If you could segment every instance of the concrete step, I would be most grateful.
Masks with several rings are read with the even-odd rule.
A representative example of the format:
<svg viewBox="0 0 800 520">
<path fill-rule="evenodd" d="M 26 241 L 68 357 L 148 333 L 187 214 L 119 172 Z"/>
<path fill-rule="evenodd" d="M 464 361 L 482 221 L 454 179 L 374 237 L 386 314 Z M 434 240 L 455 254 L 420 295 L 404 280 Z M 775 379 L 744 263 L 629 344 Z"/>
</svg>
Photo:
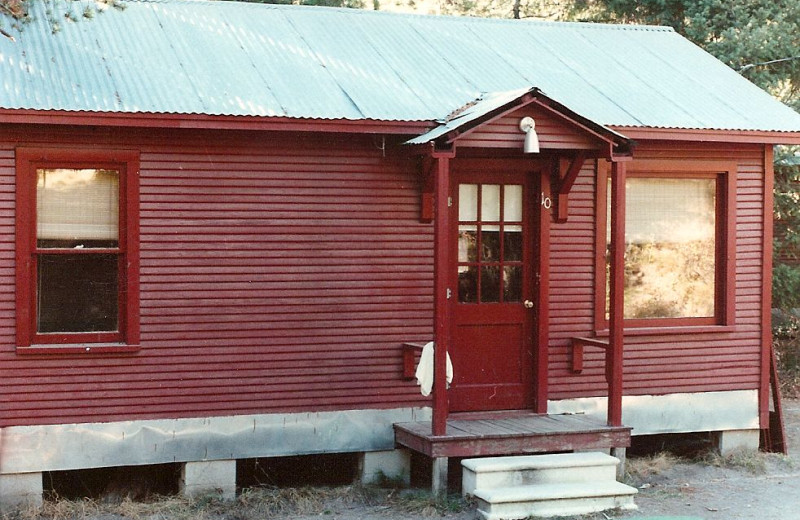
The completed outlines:
<svg viewBox="0 0 800 520">
<path fill-rule="evenodd" d="M 615 481 L 609 482 L 571 483 L 557 483 L 517 486 L 484 490 L 476 489 L 473 494 L 477 501 L 479 513 L 487 520 L 510 520 L 523 519 L 533 516 L 544 517 L 588 514 L 611 509 L 636 510 L 633 497 L 637 493 L 636 489 Z"/>
<path fill-rule="evenodd" d="M 463 461 L 462 492 L 466 495 L 474 494 L 474 490 L 481 489 L 503 488 L 513 486 L 554 483 L 571 483 L 616 481 L 616 467 L 621 462 L 617 458 L 598 452 L 575 453 L 469 459 Z"/>
</svg>

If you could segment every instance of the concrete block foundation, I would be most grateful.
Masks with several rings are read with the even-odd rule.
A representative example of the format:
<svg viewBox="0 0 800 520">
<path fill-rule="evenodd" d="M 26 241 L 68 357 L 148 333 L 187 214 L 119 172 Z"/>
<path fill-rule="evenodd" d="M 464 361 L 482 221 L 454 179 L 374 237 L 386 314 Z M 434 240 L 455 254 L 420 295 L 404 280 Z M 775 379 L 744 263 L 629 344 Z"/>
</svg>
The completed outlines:
<svg viewBox="0 0 800 520">
<path fill-rule="evenodd" d="M 212 494 L 226 500 L 231 500 L 235 498 L 236 486 L 236 460 L 219 460 L 214 461 L 187 462 L 182 469 L 180 488 L 182 494 L 192 497 Z"/>
<path fill-rule="evenodd" d="M 360 477 L 363 484 L 378 484 L 384 479 L 392 480 L 407 486 L 410 482 L 411 455 L 407 450 L 401 449 L 372 452 L 365 452 L 361 454 L 360 469 Z"/>
<path fill-rule="evenodd" d="M 756 429 L 750 429 L 746 430 L 731 430 L 715 432 L 713 440 L 719 454 L 724 456 L 736 451 L 756 451 L 759 449 L 760 437 L 760 431 Z"/>
<path fill-rule="evenodd" d="M 32 473 L 4 474 L 0 475 L 0 509 L 5 510 L 15 508 L 22 508 L 28 506 L 41 506 L 43 498 L 43 481 L 41 472 L 36 472 Z"/>
</svg>

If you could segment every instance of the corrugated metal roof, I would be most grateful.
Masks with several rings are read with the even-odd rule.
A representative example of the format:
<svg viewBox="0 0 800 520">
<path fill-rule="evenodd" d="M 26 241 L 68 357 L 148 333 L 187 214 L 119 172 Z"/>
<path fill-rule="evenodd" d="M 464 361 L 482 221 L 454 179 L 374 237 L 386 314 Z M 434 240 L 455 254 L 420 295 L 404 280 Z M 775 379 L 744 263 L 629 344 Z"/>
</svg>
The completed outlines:
<svg viewBox="0 0 800 520">
<path fill-rule="evenodd" d="M 604 126 L 771 131 L 800 131 L 800 116 L 668 28 L 405 15 L 359 10 L 191 0 L 131 1 L 123 12 L 111 8 L 89 21 L 63 22 L 59 34 L 50 34 L 44 2 L 33 2 L 34 22 L 25 25 L 16 42 L 0 37 L 0 108 L 128 113 L 162 113 L 390 121 L 436 121 L 487 92 L 500 92 L 537 87 L 574 111 Z"/>
</svg>

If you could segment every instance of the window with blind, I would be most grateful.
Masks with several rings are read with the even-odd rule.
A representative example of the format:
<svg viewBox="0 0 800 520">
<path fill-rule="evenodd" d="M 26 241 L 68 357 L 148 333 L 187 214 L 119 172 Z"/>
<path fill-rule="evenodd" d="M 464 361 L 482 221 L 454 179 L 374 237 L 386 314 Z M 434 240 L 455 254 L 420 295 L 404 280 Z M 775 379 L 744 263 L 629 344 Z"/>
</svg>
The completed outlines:
<svg viewBox="0 0 800 520">
<path fill-rule="evenodd" d="M 81 154 L 73 151 L 47 151 L 22 149 L 17 152 L 18 207 L 17 224 L 18 345 L 23 348 L 40 345 L 98 343 L 111 347 L 138 343 L 138 200 L 135 174 L 138 170 L 136 158 L 130 152 Z"/>
<path fill-rule="evenodd" d="M 734 238 L 731 234 L 735 195 L 733 165 L 719 165 L 644 161 L 630 166 L 626 183 L 625 212 L 624 318 L 627 326 L 722 325 L 732 320 L 730 297 L 734 282 L 732 267 Z M 608 286 L 610 227 L 607 219 L 603 229 L 605 256 L 603 317 L 608 320 Z M 604 197 L 605 215 L 610 215 L 610 183 L 605 183 Z"/>
</svg>

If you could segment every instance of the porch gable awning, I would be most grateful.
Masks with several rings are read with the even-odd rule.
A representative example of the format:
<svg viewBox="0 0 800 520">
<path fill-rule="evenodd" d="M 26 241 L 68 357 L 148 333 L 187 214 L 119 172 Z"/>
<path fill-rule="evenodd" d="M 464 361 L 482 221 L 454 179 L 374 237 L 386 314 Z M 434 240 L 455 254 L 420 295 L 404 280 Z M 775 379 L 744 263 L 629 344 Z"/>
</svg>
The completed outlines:
<svg viewBox="0 0 800 520">
<path fill-rule="evenodd" d="M 468 135 L 477 129 L 510 113 L 530 105 L 537 106 L 579 133 L 585 134 L 594 139 L 607 144 L 608 158 L 631 155 L 635 142 L 622 134 L 582 116 L 544 93 L 536 87 L 515 90 L 486 93 L 455 111 L 442 120 L 438 121 L 439 125 L 424 133 L 405 142 L 408 145 L 424 145 L 432 143 L 440 147 L 449 147 L 459 139 Z"/>
</svg>

